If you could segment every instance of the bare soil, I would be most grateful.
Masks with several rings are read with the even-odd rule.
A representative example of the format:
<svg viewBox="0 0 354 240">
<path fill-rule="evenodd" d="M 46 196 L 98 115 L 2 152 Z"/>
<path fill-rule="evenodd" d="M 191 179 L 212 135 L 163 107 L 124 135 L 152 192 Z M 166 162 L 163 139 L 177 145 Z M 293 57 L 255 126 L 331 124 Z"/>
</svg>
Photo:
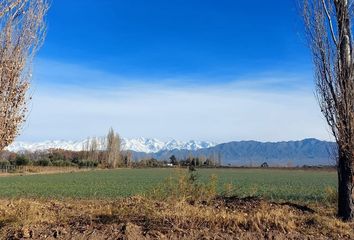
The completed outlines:
<svg viewBox="0 0 354 240">
<path fill-rule="evenodd" d="M 317 239 L 354 239 L 354 223 L 344 223 L 335 218 L 334 209 L 329 206 L 305 206 L 292 203 L 276 203 L 254 198 L 220 198 L 207 202 L 192 202 L 172 200 L 162 202 L 140 197 L 134 197 L 112 201 L 64 200 L 36 200 L 30 199 L 0 200 L 0 239 L 117 239 Z"/>
</svg>

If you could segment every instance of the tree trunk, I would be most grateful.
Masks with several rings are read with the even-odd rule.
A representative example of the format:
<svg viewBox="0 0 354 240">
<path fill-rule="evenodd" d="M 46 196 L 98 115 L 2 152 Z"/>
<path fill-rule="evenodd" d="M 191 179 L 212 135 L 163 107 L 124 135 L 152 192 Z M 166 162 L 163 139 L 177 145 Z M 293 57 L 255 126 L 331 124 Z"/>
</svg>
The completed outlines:
<svg viewBox="0 0 354 240">
<path fill-rule="evenodd" d="M 339 150 L 338 169 L 337 168 L 338 174 L 338 217 L 346 221 L 351 221 L 354 217 L 354 210 L 353 187 L 353 168 L 352 159 L 348 159 L 348 155 L 341 150 Z"/>
</svg>

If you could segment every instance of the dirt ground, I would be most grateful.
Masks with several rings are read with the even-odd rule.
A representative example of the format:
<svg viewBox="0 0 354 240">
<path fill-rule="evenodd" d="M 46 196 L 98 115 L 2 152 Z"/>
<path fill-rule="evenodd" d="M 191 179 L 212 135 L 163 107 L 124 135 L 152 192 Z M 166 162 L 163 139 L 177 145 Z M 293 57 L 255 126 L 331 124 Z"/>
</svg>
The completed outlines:
<svg viewBox="0 0 354 240">
<path fill-rule="evenodd" d="M 30 199 L 0 200 L 0 239 L 133 239 L 317 239 L 354 239 L 354 223 L 344 223 L 335 218 L 334 209 L 329 206 L 303 206 L 291 203 L 273 203 L 268 201 L 252 198 L 230 198 L 216 199 L 210 202 L 163 201 L 165 202 L 156 201 L 142 197 L 133 197 L 113 201 L 59 200 L 38 200 Z"/>
</svg>

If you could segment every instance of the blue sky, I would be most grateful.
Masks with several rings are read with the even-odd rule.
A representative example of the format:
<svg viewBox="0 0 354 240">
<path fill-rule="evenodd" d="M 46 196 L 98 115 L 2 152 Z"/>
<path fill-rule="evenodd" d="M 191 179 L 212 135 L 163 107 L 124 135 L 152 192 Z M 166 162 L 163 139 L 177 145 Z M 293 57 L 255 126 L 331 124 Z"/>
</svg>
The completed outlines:
<svg viewBox="0 0 354 240">
<path fill-rule="evenodd" d="M 88 136 L 103 135 L 111 125 L 124 137 L 153 137 L 163 139 L 176 138 L 182 140 L 193 139 L 210 140 L 219 142 L 250 139 L 266 141 L 297 139 L 312 137 L 327 139 L 329 135 L 318 109 L 313 93 L 313 87 L 311 59 L 302 34 L 302 27 L 295 0 L 270 1 L 154 0 L 147 1 L 141 0 L 53 0 L 48 17 L 48 34 L 44 45 L 35 60 L 32 94 L 31 112 L 19 139 L 29 141 L 52 139 L 80 139 Z"/>
</svg>

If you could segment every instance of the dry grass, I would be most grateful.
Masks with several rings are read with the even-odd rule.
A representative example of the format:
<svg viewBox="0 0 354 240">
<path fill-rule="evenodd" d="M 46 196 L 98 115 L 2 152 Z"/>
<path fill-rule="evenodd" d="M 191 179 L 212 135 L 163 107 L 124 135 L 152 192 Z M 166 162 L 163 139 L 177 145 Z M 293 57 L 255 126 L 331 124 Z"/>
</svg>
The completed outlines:
<svg viewBox="0 0 354 240">
<path fill-rule="evenodd" d="M 64 167 L 46 166 L 48 167 L 40 166 L 24 166 L 16 169 L 12 172 L 0 172 L 0 177 L 14 176 L 23 175 L 27 175 L 48 174 L 52 174 L 63 173 L 76 172 L 91 171 L 96 169 L 86 168 L 70 167 Z"/>
<path fill-rule="evenodd" d="M 208 203 L 189 203 L 185 201 L 170 200 L 161 202 L 138 196 L 114 201 L 85 201 L 73 200 L 69 201 L 19 199 L 15 200 L 0 200 L 0 223 L 1 227 L 0 234 L 0 239 L 18 239 L 26 237 L 36 239 L 119 239 L 170 239 L 263 239 L 275 236 L 279 239 L 354 239 L 354 223 L 343 223 L 335 218 L 333 208 L 313 206 L 314 212 L 310 210 L 294 204 L 279 204 L 251 198 L 247 199 L 228 198 L 212 200 Z"/>
<path fill-rule="evenodd" d="M 170 177 L 165 181 L 150 192 L 147 195 L 148 198 L 162 201 L 169 201 L 173 200 L 190 202 L 208 202 L 214 199 L 217 195 L 217 190 L 218 180 L 216 175 L 212 174 L 207 182 L 202 182 L 198 181 L 198 176 L 193 172 L 187 172 L 183 170 L 177 170 L 177 178 Z M 228 188 L 232 188 L 229 185 Z"/>
<path fill-rule="evenodd" d="M 335 187 L 327 186 L 324 191 L 325 191 L 325 199 L 327 203 L 332 204 L 337 204 L 337 198 L 338 194 L 337 189 L 333 188 Z"/>
</svg>

